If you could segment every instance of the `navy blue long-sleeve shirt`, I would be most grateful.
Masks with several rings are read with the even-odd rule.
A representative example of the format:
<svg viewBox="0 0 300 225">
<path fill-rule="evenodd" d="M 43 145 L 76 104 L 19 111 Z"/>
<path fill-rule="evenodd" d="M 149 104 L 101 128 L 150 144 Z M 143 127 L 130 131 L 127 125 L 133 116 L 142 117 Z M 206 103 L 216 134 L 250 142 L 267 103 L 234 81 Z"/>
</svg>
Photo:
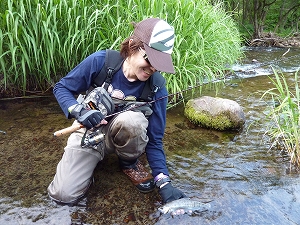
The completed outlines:
<svg viewBox="0 0 300 225">
<path fill-rule="evenodd" d="M 105 51 L 99 51 L 90 55 L 79 64 L 57 83 L 54 87 L 53 92 L 59 104 L 67 118 L 69 118 L 68 108 L 77 103 L 74 95 L 84 92 L 90 88 L 93 80 L 104 66 L 105 58 Z M 147 158 L 154 177 L 160 173 L 163 173 L 169 176 L 166 164 L 166 159 L 163 147 L 163 143 L 162 141 L 164 134 L 166 122 L 166 116 L 167 98 L 160 98 L 169 95 L 165 87 L 163 87 L 155 94 L 154 99 L 159 99 L 159 100 L 153 103 L 152 106 L 153 113 L 148 119 L 149 123 L 147 133 L 149 140 L 146 149 Z M 121 68 L 120 70 L 114 74 L 108 91 L 111 96 L 123 99 L 135 99 L 139 98 L 146 83 L 140 80 L 131 82 L 127 80 Z"/>
</svg>

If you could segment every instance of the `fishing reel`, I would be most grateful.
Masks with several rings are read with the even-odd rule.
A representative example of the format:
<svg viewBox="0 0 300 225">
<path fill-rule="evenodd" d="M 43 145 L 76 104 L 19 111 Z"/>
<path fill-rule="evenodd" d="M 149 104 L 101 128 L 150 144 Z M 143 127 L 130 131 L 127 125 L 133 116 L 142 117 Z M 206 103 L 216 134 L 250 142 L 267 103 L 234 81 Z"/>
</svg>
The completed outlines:
<svg viewBox="0 0 300 225">
<path fill-rule="evenodd" d="M 105 144 L 104 142 L 105 136 L 102 132 L 102 129 L 98 129 L 94 131 L 88 134 L 87 135 L 87 130 L 85 133 L 82 139 L 81 144 L 82 147 L 88 147 L 92 148 L 96 150 L 100 148 L 99 147 L 102 149 L 104 149 Z"/>
</svg>

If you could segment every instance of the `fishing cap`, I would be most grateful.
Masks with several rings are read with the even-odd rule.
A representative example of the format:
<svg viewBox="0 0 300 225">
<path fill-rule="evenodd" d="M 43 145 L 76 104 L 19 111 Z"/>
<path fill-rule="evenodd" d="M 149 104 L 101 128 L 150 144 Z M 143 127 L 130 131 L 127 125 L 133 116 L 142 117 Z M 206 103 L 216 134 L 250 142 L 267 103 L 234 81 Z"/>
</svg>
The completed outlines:
<svg viewBox="0 0 300 225">
<path fill-rule="evenodd" d="M 151 64 L 156 70 L 171 73 L 175 73 L 174 67 L 172 61 L 171 54 L 173 50 L 174 41 L 175 39 L 174 28 L 164 21 L 158 18 L 148 18 L 138 23 L 134 24 L 134 31 L 133 36 L 137 37 L 143 42 L 146 53 Z"/>
</svg>

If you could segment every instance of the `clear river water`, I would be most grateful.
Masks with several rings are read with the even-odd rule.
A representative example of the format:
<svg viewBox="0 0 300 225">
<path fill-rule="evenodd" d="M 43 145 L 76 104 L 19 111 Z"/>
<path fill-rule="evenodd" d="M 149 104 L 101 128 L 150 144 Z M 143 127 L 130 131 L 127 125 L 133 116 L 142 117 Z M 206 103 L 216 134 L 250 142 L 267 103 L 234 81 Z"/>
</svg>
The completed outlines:
<svg viewBox="0 0 300 225">
<path fill-rule="evenodd" d="M 295 71 L 300 67 L 300 50 L 292 49 L 286 53 L 287 49 L 271 48 L 245 48 L 245 59 L 239 64 L 232 66 L 233 71 L 224 84 L 217 84 L 217 91 L 210 85 L 204 85 L 201 92 L 196 90 L 194 97 L 205 95 L 227 98 L 238 102 L 244 110 L 246 121 L 242 130 L 223 132 L 205 129 L 193 125 L 184 117 L 182 104 L 168 110 L 167 121 L 164 144 L 173 185 L 184 191 L 186 195 L 192 199 L 211 203 L 211 209 L 191 215 L 186 214 L 175 216 L 158 214 L 157 208 L 161 205 L 157 191 L 147 194 L 141 194 L 133 187 L 128 179 L 119 169 L 116 157 L 112 155 L 105 158 L 97 167 L 94 174 L 94 182 L 84 200 L 78 205 L 73 207 L 57 205 L 48 198 L 46 190 L 55 173 L 56 166 L 61 157 L 67 137 L 53 137 L 54 132 L 71 124 L 64 116 L 53 96 L 27 99 L 0 99 L 0 225 L 36 225 L 51 224 L 55 225 L 98 224 L 148 224 L 217 224 L 227 225 L 238 224 L 276 224 L 293 225 L 300 224 L 300 174 L 298 169 L 290 165 L 289 158 L 285 153 L 270 148 L 269 138 L 264 134 L 270 123 L 265 119 L 269 103 L 261 98 L 264 91 L 274 87 L 269 77 L 273 74 L 272 67 L 283 72 L 292 85 Z"/>
</svg>

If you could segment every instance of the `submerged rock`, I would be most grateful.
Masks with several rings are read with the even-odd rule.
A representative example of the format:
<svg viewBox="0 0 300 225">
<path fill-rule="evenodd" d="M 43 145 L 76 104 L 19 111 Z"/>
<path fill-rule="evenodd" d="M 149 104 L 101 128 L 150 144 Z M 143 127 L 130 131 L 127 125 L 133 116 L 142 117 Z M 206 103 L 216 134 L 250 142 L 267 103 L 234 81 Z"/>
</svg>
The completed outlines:
<svg viewBox="0 0 300 225">
<path fill-rule="evenodd" d="M 245 118 L 243 110 L 241 106 L 236 102 L 232 100 L 220 98 L 216 98 L 208 96 L 203 96 L 199 98 L 193 99 L 188 101 L 185 107 L 184 113 L 187 118 L 193 123 L 202 127 L 215 129 L 218 130 L 223 130 L 238 129 L 242 127 L 245 122 Z"/>
</svg>

